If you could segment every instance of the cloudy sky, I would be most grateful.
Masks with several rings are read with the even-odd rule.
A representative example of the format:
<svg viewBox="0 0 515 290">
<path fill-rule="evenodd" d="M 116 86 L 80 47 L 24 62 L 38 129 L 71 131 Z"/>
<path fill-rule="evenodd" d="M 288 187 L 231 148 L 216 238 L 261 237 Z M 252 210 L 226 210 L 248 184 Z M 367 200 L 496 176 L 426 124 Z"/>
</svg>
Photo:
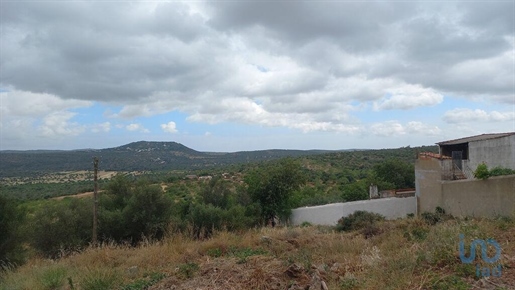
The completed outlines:
<svg viewBox="0 0 515 290">
<path fill-rule="evenodd" d="M 275 148 L 304 149 L 388 148 L 406 146 L 430 145 L 440 141 L 482 133 L 515 131 L 515 1 L 454 2 L 432 1 L 180 1 L 17 1 L 1 0 L 0 5 L 0 149 L 67 149 L 116 147 L 134 141 L 177 141 L 200 151 L 233 151 Z"/>
</svg>

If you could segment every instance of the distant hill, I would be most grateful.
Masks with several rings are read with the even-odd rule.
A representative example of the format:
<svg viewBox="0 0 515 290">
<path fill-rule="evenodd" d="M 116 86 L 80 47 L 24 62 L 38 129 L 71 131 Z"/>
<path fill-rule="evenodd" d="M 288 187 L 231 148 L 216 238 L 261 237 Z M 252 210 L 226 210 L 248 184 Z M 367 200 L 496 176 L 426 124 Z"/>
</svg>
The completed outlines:
<svg viewBox="0 0 515 290">
<path fill-rule="evenodd" d="M 275 159 L 286 157 L 295 157 L 327 153 L 336 151 L 316 150 L 266 150 L 229 153 L 200 152 L 176 142 L 158 142 L 140 141 L 113 148 L 101 149 L 89 149 L 66 151 L 31 150 L 27 151 L 0 151 L 0 177 L 27 176 L 43 173 L 65 171 L 92 170 L 92 158 L 96 156 L 100 158 L 100 170 L 127 171 L 168 170 L 179 170 L 198 169 L 216 166 L 252 162 Z"/>
</svg>

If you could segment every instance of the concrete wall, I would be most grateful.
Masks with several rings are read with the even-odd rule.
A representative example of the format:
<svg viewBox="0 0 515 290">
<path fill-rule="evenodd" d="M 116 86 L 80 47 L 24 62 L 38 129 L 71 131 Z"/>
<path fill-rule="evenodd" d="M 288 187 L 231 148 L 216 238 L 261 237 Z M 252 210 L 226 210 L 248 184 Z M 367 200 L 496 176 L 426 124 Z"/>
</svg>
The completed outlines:
<svg viewBox="0 0 515 290">
<path fill-rule="evenodd" d="M 446 212 L 454 216 L 470 216 L 493 217 L 499 215 L 508 216 L 515 215 L 515 175 L 506 176 L 492 177 L 486 180 L 471 180 L 449 181 L 440 182 L 441 186 L 441 202 L 440 206 L 446 210 Z M 433 202 L 428 206 L 420 206 L 426 211 L 434 211 Z"/>
<path fill-rule="evenodd" d="M 343 216 L 347 216 L 359 210 L 368 211 L 378 213 L 384 216 L 388 219 L 393 219 L 405 217 L 410 213 L 416 214 L 416 197 L 408 197 L 404 198 L 389 198 L 357 201 L 344 203 L 339 203 L 317 206 L 292 209 L 292 215 L 290 220 L 293 225 L 299 225 L 304 222 L 308 222 L 312 224 L 323 225 L 336 225 L 338 220 Z"/>
<path fill-rule="evenodd" d="M 415 179 L 416 191 L 415 195 L 417 199 L 417 213 L 428 212 L 433 212 L 436 207 L 442 205 L 442 188 L 441 184 L 442 172 L 442 161 L 435 158 L 419 156 L 415 163 Z"/>
<path fill-rule="evenodd" d="M 472 170 L 475 170 L 479 164 L 483 162 L 488 165 L 489 169 L 499 166 L 501 167 L 515 169 L 515 134 L 507 137 L 471 142 L 469 144 L 469 158 L 470 162 L 469 165 Z"/>
</svg>

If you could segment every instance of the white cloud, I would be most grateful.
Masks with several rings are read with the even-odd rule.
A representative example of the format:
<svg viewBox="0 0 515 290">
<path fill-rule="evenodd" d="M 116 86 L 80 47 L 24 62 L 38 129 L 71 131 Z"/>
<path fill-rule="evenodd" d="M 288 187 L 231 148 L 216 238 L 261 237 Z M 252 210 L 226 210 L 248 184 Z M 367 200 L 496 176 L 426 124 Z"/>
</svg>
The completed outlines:
<svg viewBox="0 0 515 290">
<path fill-rule="evenodd" d="M 420 107 L 433 106 L 439 104 L 443 101 L 443 95 L 434 91 L 434 90 L 421 87 L 417 85 L 405 85 L 400 87 L 387 90 L 389 97 L 385 97 L 382 101 L 374 102 L 374 110 L 393 110 L 397 109 L 406 110 Z"/>
<path fill-rule="evenodd" d="M 418 121 L 411 121 L 404 125 L 397 121 L 392 120 L 379 123 L 375 123 L 370 125 L 369 131 L 373 134 L 378 136 L 391 137 L 409 134 L 412 135 L 417 134 L 415 135 L 435 136 L 440 135 L 442 131 L 439 127 L 435 126 L 428 125 Z"/>
<path fill-rule="evenodd" d="M 385 122 L 372 124 L 370 127 L 370 131 L 375 135 L 382 136 L 391 136 L 402 135 L 406 134 L 404 127 L 398 122 L 396 121 L 387 121 Z"/>
<path fill-rule="evenodd" d="M 164 132 L 173 133 L 177 133 L 178 131 L 176 127 L 176 123 L 172 121 L 171 121 L 166 124 L 161 124 L 161 128 L 162 128 Z"/>
<path fill-rule="evenodd" d="M 42 136 L 47 137 L 77 136 L 85 130 L 84 126 L 68 121 L 77 114 L 70 112 L 62 111 L 49 114 L 43 118 L 43 124 L 39 128 Z"/>
<path fill-rule="evenodd" d="M 43 117 L 53 112 L 75 108 L 83 108 L 92 106 L 93 102 L 87 101 L 69 99 L 65 100 L 54 95 L 43 93 L 36 93 L 14 90 L 0 93 L 0 111 L 5 116 L 28 117 L 34 118 L 35 117 Z"/>
<path fill-rule="evenodd" d="M 441 134 L 442 130 L 437 126 L 433 126 L 425 124 L 421 122 L 415 121 L 411 121 L 410 123 L 409 121 L 405 127 L 407 133 L 412 134 L 419 134 L 423 135 L 436 136 Z"/>
<path fill-rule="evenodd" d="M 109 122 L 103 122 L 105 123 L 96 124 L 92 126 L 91 131 L 95 133 L 102 132 L 110 132 L 111 128 L 111 123 Z"/>
<path fill-rule="evenodd" d="M 446 112 L 443 117 L 443 120 L 448 123 L 457 123 L 480 122 L 502 122 L 511 121 L 515 120 L 515 111 L 511 112 L 503 112 L 493 111 L 489 112 L 479 109 L 458 108 Z"/>
<path fill-rule="evenodd" d="M 147 133 L 151 132 L 140 124 L 138 123 L 133 123 L 128 125 L 124 128 L 129 131 L 138 131 L 143 133 Z"/>
</svg>

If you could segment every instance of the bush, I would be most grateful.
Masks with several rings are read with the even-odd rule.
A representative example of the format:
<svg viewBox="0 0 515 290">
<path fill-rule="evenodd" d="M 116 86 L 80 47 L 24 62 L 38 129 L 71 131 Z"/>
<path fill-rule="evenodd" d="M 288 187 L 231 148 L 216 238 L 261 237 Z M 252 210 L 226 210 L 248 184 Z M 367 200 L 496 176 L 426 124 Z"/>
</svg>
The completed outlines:
<svg viewBox="0 0 515 290">
<path fill-rule="evenodd" d="M 490 173 L 489 172 L 486 164 L 482 163 L 483 164 L 479 164 L 474 172 L 474 176 L 475 178 L 484 180 L 489 178 L 490 177 Z"/>
<path fill-rule="evenodd" d="M 90 199 L 80 199 L 70 198 L 62 201 L 49 203 L 35 211 L 28 223 L 28 236 L 31 246 L 38 252 L 45 256 L 54 258 L 59 257 L 60 254 L 78 250 L 88 245 L 91 240 L 92 232 L 92 204 Z"/>
<path fill-rule="evenodd" d="M 336 228 L 339 231 L 345 231 L 358 230 L 365 229 L 374 225 L 378 221 L 384 220 L 384 216 L 379 214 L 365 211 L 357 211 L 352 214 L 346 217 L 339 218 Z"/>
<path fill-rule="evenodd" d="M 497 176 L 508 175 L 515 174 L 515 170 L 514 170 L 507 168 L 496 167 L 489 171 L 489 175 L 492 176 Z"/>
<path fill-rule="evenodd" d="M 448 218 L 450 218 L 450 216 L 446 214 L 444 209 L 440 207 L 436 207 L 434 213 L 429 212 L 425 212 L 421 214 L 421 216 L 426 223 L 430 225 L 434 225 Z"/>
</svg>

